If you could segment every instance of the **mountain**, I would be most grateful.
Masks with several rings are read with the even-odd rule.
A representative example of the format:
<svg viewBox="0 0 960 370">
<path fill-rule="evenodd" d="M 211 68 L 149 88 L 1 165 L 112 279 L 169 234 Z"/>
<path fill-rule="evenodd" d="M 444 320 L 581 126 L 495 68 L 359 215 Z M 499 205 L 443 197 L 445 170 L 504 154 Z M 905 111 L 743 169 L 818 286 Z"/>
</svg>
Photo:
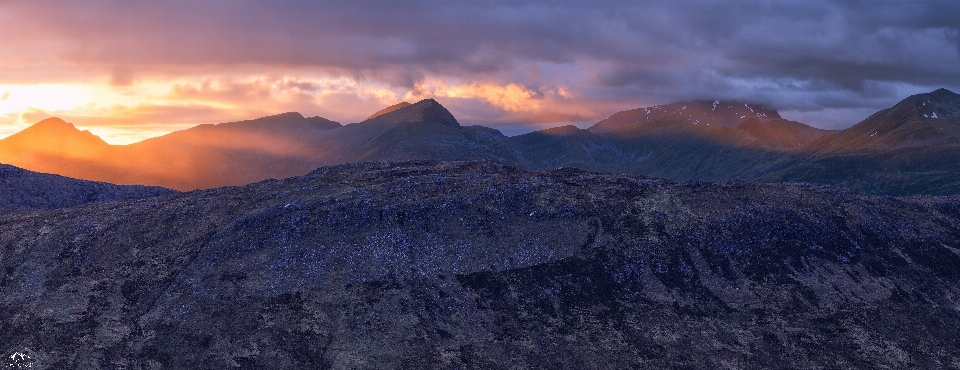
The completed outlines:
<svg viewBox="0 0 960 370">
<path fill-rule="evenodd" d="M 662 136 L 667 133 L 682 137 L 697 136 L 733 146 L 750 146 L 782 151 L 795 149 L 831 132 L 811 127 L 799 122 L 782 119 L 777 111 L 759 104 L 752 104 L 745 102 L 722 102 L 718 100 L 713 102 L 707 101 L 688 101 L 618 112 L 610 117 L 599 122 L 589 128 L 591 132 L 602 134 L 641 136 L 648 135 Z"/>
<path fill-rule="evenodd" d="M 834 132 L 833 131 L 815 128 L 799 122 L 776 118 L 769 118 L 765 119 L 755 118 L 751 118 L 743 121 L 737 125 L 737 128 L 751 135 L 767 145 L 780 150 L 796 150 L 801 148 L 817 139 Z"/>
<path fill-rule="evenodd" d="M 951 368 L 960 360 L 960 314 L 955 299 L 960 293 L 960 197 L 880 197 L 811 184 L 677 183 L 651 178 L 565 169 L 526 171 L 489 162 L 416 162 L 370 163 L 322 168 L 304 176 L 133 201 L 98 203 L 60 210 L 0 213 L 0 355 L 24 354 L 34 368 L 834 368 Z"/>
<path fill-rule="evenodd" d="M 460 127 L 459 123 L 453 115 L 444 107 L 439 103 L 433 99 L 425 99 L 413 104 L 407 104 L 401 103 L 384 109 L 379 111 L 363 122 L 366 126 L 375 125 L 423 124 L 438 124 L 450 127 Z"/>
<path fill-rule="evenodd" d="M 895 195 L 924 194 L 960 194 L 960 96 L 944 88 L 929 93 L 913 95 L 890 108 L 879 111 L 861 122 L 836 134 L 822 136 L 804 146 L 803 151 L 809 155 L 780 170 L 771 172 L 758 178 L 763 181 L 803 181 L 842 186 L 873 193 Z"/>
<path fill-rule="evenodd" d="M 350 124 L 338 129 L 325 131 L 321 135 L 309 137 L 313 155 L 308 162 L 314 167 L 368 161 L 398 161 L 414 159 L 433 159 L 456 160 L 491 159 L 507 163 L 514 163 L 513 155 L 502 141 L 505 137 L 497 130 L 476 126 L 462 126 L 449 111 L 432 98 L 389 111 L 362 122 Z M 305 169 L 300 174 L 307 173 L 310 169 Z"/>
<path fill-rule="evenodd" d="M 824 152 L 840 152 L 881 151 L 912 147 L 926 147 L 946 145 L 953 146 L 960 144 L 960 95 L 945 89 L 939 89 L 930 93 L 913 95 L 890 108 L 882 110 L 833 137 L 827 138 L 817 145 L 818 150 Z"/>
<path fill-rule="evenodd" d="M 140 199 L 173 194 L 177 192 L 162 187 L 130 185 L 126 186 L 120 186 L 107 183 L 78 180 L 56 175 L 39 173 L 22 169 L 12 166 L 0 164 L 0 210 L 53 209 L 71 207 L 87 203 L 113 200 Z"/>
<path fill-rule="evenodd" d="M 57 118 L 48 118 L 37 123 L 20 132 L 0 140 L 0 163 L 9 164 L 39 172 L 54 173 L 77 178 L 85 178 L 84 167 L 94 167 L 98 166 L 97 162 L 109 152 L 110 146 L 100 138 L 88 131 L 81 131 L 71 124 Z"/>
<path fill-rule="evenodd" d="M 397 104 L 389 106 L 376 112 L 368 117 L 366 120 L 369 120 L 379 116 L 393 111 L 402 108 L 406 107 L 412 104 L 407 102 L 402 102 Z"/>
<path fill-rule="evenodd" d="M 551 168 L 567 166 L 622 173 L 636 173 L 676 180 L 697 180 L 754 179 L 779 167 L 793 159 L 797 150 L 811 141 L 830 132 L 780 118 L 779 113 L 759 105 L 697 101 L 684 102 L 620 112 L 585 130 L 570 127 L 546 130 L 508 138 L 518 155 L 520 163 L 527 168 Z"/>
<path fill-rule="evenodd" d="M 54 118 L 42 121 L 19 133 L 0 141 L 0 161 L 33 170 L 51 172 L 83 179 L 123 184 L 153 184 L 184 190 L 230 185 L 240 185 L 273 177 L 286 177 L 303 174 L 321 165 L 316 159 L 320 150 L 314 141 L 322 132 L 342 127 L 339 123 L 319 117 L 304 117 L 298 113 L 292 112 L 253 120 L 198 126 L 125 146 L 111 146 L 89 132 L 76 129 L 73 125 Z"/>
<path fill-rule="evenodd" d="M 110 146 L 88 132 L 81 132 L 72 125 L 57 119 L 46 120 L 0 142 L 0 162 L 22 166 L 29 169 L 42 169 L 78 178 L 124 184 L 155 184 L 182 190 L 246 184 L 269 178 L 280 178 L 304 174 L 320 166 L 371 160 L 396 160 L 434 158 L 458 160 L 491 158 L 514 164 L 511 154 L 497 142 L 504 137 L 499 131 L 481 127 L 461 127 L 455 117 L 435 100 L 427 99 L 413 104 L 399 104 L 374 114 L 369 120 L 345 126 L 320 117 L 307 118 L 294 112 L 245 121 L 199 126 L 124 146 Z M 90 140 L 89 149 L 79 139 Z M 60 142 L 81 144 L 63 146 Z M 48 147 L 61 149 L 47 152 Z"/>
<path fill-rule="evenodd" d="M 188 190 L 228 185 L 240 185 L 265 179 L 301 175 L 321 165 L 315 161 L 319 149 L 316 141 L 324 132 L 340 128 L 342 124 L 319 117 L 306 117 L 294 112 L 251 120 L 199 126 L 125 146 L 115 147 L 117 161 L 112 162 L 113 167 L 126 169 L 107 181 L 122 183 L 156 183 L 182 190 Z"/>
<path fill-rule="evenodd" d="M 634 125 L 657 121 L 683 121 L 695 124 L 735 127 L 746 119 L 755 118 L 781 118 L 777 111 L 755 103 L 752 107 L 746 102 L 735 102 L 707 101 L 699 100 L 697 101 L 685 101 L 619 112 L 591 126 L 588 130 L 599 133 L 606 133 Z"/>
<path fill-rule="evenodd" d="M 86 130 L 82 131 L 70 124 L 58 118 L 49 118 L 39 122 L 24 130 L 2 140 L 5 149 L 10 152 L 33 154 L 45 153 L 66 154 L 79 157 L 92 156 L 110 146 L 100 138 Z"/>
<path fill-rule="evenodd" d="M 0 142 L 0 162 L 78 178 L 124 184 L 150 184 L 185 190 L 241 185 L 266 179 L 301 175 L 321 166 L 369 161 L 440 160 L 462 161 L 487 159 L 527 169 L 570 167 L 629 174 L 643 174 L 677 181 L 698 180 L 706 181 L 737 180 L 771 182 L 808 182 L 841 186 L 871 193 L 893 195 L 924 194 L 960 194 L 960 125 L 956 125 L 960 110 L 956 94 L 944 89 L 913 96 L 843 131 L 827 131 L 782 118 L 776 110 L 749 102 L 689 101 L 619 112 L 585 130 L 570 125 L 507 138 L 497 130 L 481 126 L 462 126 L 450 112 L 434 99 L 398 104 L 380 110 L 362 122 L 344 125 L 318 117 L 308 118 L 294 112 L 247 121 L 200 126 L 125 146 L 110 146 L 62 121 L 44 122 Z M 89 141 L 89 145 L 48 145 L 46 136 L 65 142 Z"/>
</svg>

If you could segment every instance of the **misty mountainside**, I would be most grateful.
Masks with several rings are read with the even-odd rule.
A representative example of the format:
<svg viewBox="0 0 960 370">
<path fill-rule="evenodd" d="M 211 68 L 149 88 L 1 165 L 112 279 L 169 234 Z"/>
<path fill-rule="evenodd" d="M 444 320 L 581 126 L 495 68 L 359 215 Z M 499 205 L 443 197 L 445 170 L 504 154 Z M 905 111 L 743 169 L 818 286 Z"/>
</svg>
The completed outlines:
<svg viewBox="0 0 960 370">
<path fill-rule="evenodd" d="M 844 189 L 807 184 L 674 182 L 641 176 L 592 172 L 570 168 L 529 172 L 492 162 L 413 162 L 369 163 L 322 168 L 305 176 L 128 201 L 97 203 L 50 211 L 5 212 L 0 221 L 0 354 L 25 353 L 36 369 L 167 368 L 960 368 L 960 198 L 921 196 L 898 198 L 866 195 Z"/>
<path fill-rule="evenodd" d="M 6 211 L 13 210 L 66 208 L 86 203 L 114 200 L 131 199 L 139 199 L 177 193 L 173 190 L 154 186 L 124 185 L 118 185 L 73 179 L 57 175 L 39 173 L 22 169 L 12 166 L 0 164 L 0 210 Z"/>
<path fill-rule="evenodd" d="M 70 177 L 122 184 L 147 184 L 164 186 L 184 190 L 250 183 L 272 177 L 287 177 L 306 173 L 318 167 L 313 161 L 317 148 L 310 140 L 321 132 L 342 126 L 338 123 L 318 117 L 307 118 L 297 113 L 287 113 L 253 120 L 209 125 L 202 125 L 128 145 L 119 146 L 109 145 L 87 131 L 82 131 L 56 117 L 44 120 L 19 133 L 0 141 L 0 163 L 7 163 L 35 171 L 55 173 Z"/>
<path fill-rule="evenodd" d="M 847 187 L 870 193 L 892 195 L 927 194 L 960 194 L 959 99 L 956 94 L 944 89 L 913 96 L 843 131 L 827 131 L 782 118 L 776 110 L 751 102 L 689 101 L 619 112 L 587 129 L 565 126 L 509 137 L 490 127 L 461 125 L 449 111 L 433 99 L 397 104 L 380 110 L 362 122 L 344 125 L 318 117 L 308 118 L 294 112 L 247 121 L 200 126 L 125 146 L 109 146 L 93 135 L 57 119 L 46 120 L 0 142 L 0 163 L 78 178 L 124 184 L 150 184 L 185 190 L 244 184 L 267 179 L 302 175 L 318 167 L 368 161 L 440 160 L 457 161 L 484 159 L 527 169 L 569 167 L 628 174 L 642 174 L 677 181 L 717 181 L 733 179 L 768 182 L 809 182 Z M 50 135 L 67 144 L 52 145 L 43 140 Z"/>
<path fill-rule="evenodd" d="M 0 163 L 7 163 L 36 171 L 56 173 L 71 177 L 122 184 L 154 184 L 182 190 L 245 184 L 271 178 L 281 178 L 305 174 L 321 166 L 375 160 L 398 160 L 432 158 L 449 160 L 492 159 L 510 163 L 513 154 L 500 141 L 504 136 L 498 131 L 482 127 L 461 127 L 452 114 L 434 100 L 429 99 L 389 112 L 382 112 L 363 122 L 343 126 L 336 122 L 317 117 L 308 118 L 293 112 L 246 121 L 198 126 L 128 145 L 108 145 L 97 137 L 57 118 L 44 120 L 19 133 L 0 141 Z M 88 147 L 80 144 L 67 146 L 47 143 L 53 136 L 59 141 L 70 143 L 96 142 Z M 57 130 L 46 129 L 53 125 Z"/>
</svg>

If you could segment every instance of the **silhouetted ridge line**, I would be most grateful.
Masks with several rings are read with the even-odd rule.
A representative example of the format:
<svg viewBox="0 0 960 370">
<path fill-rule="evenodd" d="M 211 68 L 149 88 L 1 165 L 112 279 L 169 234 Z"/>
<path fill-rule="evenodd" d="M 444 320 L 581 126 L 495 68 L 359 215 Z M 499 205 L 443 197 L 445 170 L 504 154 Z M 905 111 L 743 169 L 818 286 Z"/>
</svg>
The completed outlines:
<svg viewBox="0 0 960 370">
<path fill-rule="evenodd" d="M 453 127 L 460 127 L 459 123 L 453 115 L 444 107 L 439 103 L 433 99 L 425 99 L 413 104 L 407 105 L 373 117 L 363 122 L 373 122 L 383 124 L 420 123 L 433 123 Z"/>
<path fill-rule="evenodd" d="M 389 106 L 378 111 L 366 118 L 368 120 L 396 110 L 402 108 L 412 105 L 411 103 L 406 102 L 402 102 L 397 104 Z"/>
<path fill-rule="evenodd" d="M 101 182 L 79 180 L 52 174 L 39 173 L 0 163 L 0 210 L 50 209 L 71 207 L 83 204 L 95 202 L 128 199 L 140 199 L 165 195 L 176 194 L 174 190 L 153 186 L 129 185 L 118 185 Z"/>
<path fill-rule="evenodd" d="M 799 181 L 844 186 L 866 192 L 893 195 L 922 194 L 960 194 L 960 96 L 946 89 L 939 89 L 930 93 L 914 95 L 841 132 L 830 131 L 783 119 L 776 110 L 755 103 L 723 101 L 687 101 L 619 112 L 585 130 L 567 126 L 511 137 L 480 126 L 461 127 L 456 118 L 436 100 L 426 99 L 413 104 L 397 104 L 365 121 L 344 126 L 320 117 L 305 118 L 294 112 L 245 121 L 199 126 L 125 146 L 110 146 L 88 132 L 84 133 L 61 121 L 45 121 L 0 142 L 0 161 L 33 170 L 120 184 L 145 183 L 185 190 L 244 184 L 268 178 L 281 178 L 306 173 L 320 166 L 368 161 L 488 159 L 528 169 L 574 167 L 609 172 L 642 174 L 680 181 L 695 180 Z"/>
</svg>

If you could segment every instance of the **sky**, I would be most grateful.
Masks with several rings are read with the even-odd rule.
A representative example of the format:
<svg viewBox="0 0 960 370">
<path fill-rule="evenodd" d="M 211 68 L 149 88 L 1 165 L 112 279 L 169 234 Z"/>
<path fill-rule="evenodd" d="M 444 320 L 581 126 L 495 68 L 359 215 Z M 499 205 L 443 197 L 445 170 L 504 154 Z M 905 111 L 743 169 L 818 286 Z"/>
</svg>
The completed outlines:
<svg viewBox="0 0 960 370">
<path fill-rule="evenodd" d="M 476 124 L 497 128 L 509 135 L 565 124 L 590 125 L 618 111 L 689 99 L 744 100 L 777 108 L 784 117 L 822 128 L 843 129 L 910 95 L 942 88 L 960 91 L 960 1 L 449 1 L 429 0 L 417 1 L 73 0 L 0 0 L 0 139 L 47 117 L 58 116 L 115 144 L 125 144 L 201 124 L 233 121 L 293 111 L 346 123 L 357 122 L 389 104 L 435 97 L 465 125 Z"/>
</svg>

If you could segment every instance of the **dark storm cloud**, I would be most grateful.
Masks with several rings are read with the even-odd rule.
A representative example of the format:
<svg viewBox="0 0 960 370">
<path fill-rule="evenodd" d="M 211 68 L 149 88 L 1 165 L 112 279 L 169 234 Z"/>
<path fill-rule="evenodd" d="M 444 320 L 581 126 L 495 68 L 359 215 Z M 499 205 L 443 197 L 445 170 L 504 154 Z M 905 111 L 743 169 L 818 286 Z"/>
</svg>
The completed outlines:
<svg viewBox="0 0 960 370">
<path fill-rule="evenodd" d="M 332 74 L 374 80 L 411 90 L 428 76 L 520 84 L 537 91 L 562 83 L 576 90 L 582 101 L 632 108 L 640 104 L 691 98 L 726 98 L 749 99 L 800 112 L 828 109 L 884 108 L 907 94 L 960 85 L 960 1 L 893 2 L 889 1 L 662 1 L 573 1 L 551 2 L 499 1 L 456 2 L 426 1 L 217 1 L 0 1 L 0 33 L 17 37 L 0 42 L 0 51 L 34 50 L 35 45 L 49 45 L 56 61 L 95 69 L 102 65 L 117 84 L 128 84 L 140 75 L 171 68 L 184 69 L 257 65 L 281 68 L 316 68 Z"/>
</svg>

